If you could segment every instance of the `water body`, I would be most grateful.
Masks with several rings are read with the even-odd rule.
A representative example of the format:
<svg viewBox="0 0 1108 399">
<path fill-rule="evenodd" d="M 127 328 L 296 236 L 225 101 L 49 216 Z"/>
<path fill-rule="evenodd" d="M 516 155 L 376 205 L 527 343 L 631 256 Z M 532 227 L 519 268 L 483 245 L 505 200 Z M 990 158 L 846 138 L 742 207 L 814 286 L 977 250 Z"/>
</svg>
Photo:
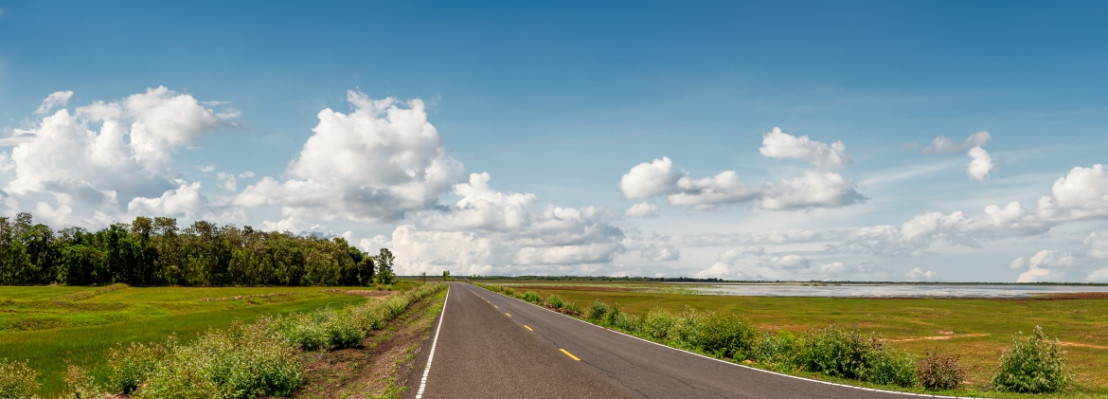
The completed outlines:
<svg viewBox="0 0 1108 399">
<path fill-rule="evenodd" d="M 1049 294 L 1099 292 L 1108 292 L 1108 286 L 1050 285 L 992 285 L 986 284 L 978 285 L 902 284 L 875 284 L 853 283 L 834 284 L 770 283 L 734 283 L 732 284 L 700 285 L 690 288 L 701 294 L 735 296 L 793 296 L 816 297 L 918 297 L 947 298 L 1018 298 Z"/>
</svg>

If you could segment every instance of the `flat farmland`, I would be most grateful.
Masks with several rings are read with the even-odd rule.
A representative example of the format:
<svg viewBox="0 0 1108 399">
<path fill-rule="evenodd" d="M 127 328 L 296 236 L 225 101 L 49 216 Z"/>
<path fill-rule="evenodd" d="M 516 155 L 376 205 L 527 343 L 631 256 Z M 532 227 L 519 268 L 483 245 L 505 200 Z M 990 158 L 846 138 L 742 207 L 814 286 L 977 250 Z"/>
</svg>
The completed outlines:
<svg viewBox="0 0 1108 399">
<path fill-rule="evenodd" d="M 1108 394 L 1108 376 L 1103 369 L 1108 362 L 1108 293 L 1064 294 L 1015 299 L 943 298 L 858 298 L 726 296 L 693 294 L 691 285 L 658 283 L 528 282 L 506 280 L 489 283 L 507 286 L 521 292 L 532 291 L 545 298 L 554 294 L 586 311 L 594 301 L 616 304 L 631 315 L 639 316 L 657 307 L 677 314 L 688 308 L 706 311 L 733 312 L 756 326 L 760 332 L 769 334 L 785 331 L 800 333 L 833 325 L 873 332 L 885 339 L 888 346 L 921 357 L 928 351 L 957 355 L 967 371 L 967 385 L 971 390 L 985 391 L 999 364 L 1001 353 L 1012 344 L 1013 335 L 1020 331 L 1029 335 L 1037 325 L 1042 326 L 1048 336 L 1057 337 L 1065 350 L 1075 384 L 1071 394 L 1081 397 L 1103 397 Z"/>
<path fill-rule="evenodd" d="M 140 288 L 121 285 L 102 287 L 76 287 L 54 286 L 22 287 L 14 286 L 0 287 L 0 358 L 23 361 L 40 373 L 43 395 L 53 397 L 61 392 L 67 364 L 89 368 L 92 376 L 102 376 L 105 357 L 111 347 L 132 342 L 161 342 L 174 333 L 180 341 L 187 342 L 208 328 L 223 329 L 236 322 L 250 322 L 261 316 L 268 316 L 365 303 L 368 297 L 344 293 L 345 287 L 261 287 L 197 288 L 163 287 Z"/>
</svg>

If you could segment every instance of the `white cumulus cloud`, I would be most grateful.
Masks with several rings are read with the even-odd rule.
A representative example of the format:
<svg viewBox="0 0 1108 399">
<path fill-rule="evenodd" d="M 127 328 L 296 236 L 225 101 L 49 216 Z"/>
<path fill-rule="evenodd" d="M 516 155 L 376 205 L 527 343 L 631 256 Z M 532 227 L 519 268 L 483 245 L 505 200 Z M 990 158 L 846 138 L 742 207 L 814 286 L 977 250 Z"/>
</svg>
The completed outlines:
<svg viewBox="0 0 1108 399">
<path fill-rule="evenodd" d="M 625 216 L 632 218 L 655 218 L 659 217 L 660 213 L 659 207 L 653 204 L 643 202 L 633 205 L 625 211 Z"/>
<path fill-rule="evenodd" d="M 841 168 L 850 165 L 851 159 L 845 151 L 845 145 L 839 140 L 830 145 L 811 140 L 805 135 L 798 137 L 782 132 L 780 128 L 774 127 L 771 132 L 767 133 L 763 136 L 763 144 L 759 151 L 764 156 L 777 159 L 790 158 L 802 160 L 818 167 L 834 167 Z"/>
<path fill-rule="evenodd" d="M 694 179 L 686 175 L 680 178 L 677 185 L 679 191 L 668 196 L 669 203 L 673 205 L 685 206 L 694 209 L 712 209 L 723 205 L 750 201 L 759 197 L 760 193 L 755 189 L 745 185 L 734 171 L 724 171 L 713 177 Z"/>
<path fill-rule="evenodd" d="M 488 173 L 470 174 L 469 182 L 456 184 L 453 191 L 462 198 L 447 212 L 432 212 L 421 216 L 421 224 L 438 230 L 461 231 L 477 229 L 491 231 L 515 231 L 532 223 L 533 217 L 530 208 L 536 198 L 533 194 L 507 193 L 492 190 L 489 185 L 490 177 Z"/>
<path fill-rule="evenodd" d="M 652 245 L 643 249 L 640 253 L 640 258 L 655 262 L 675 261 L 680 259 L 680 252 L 677 248 L 670 246 L 656 246 Z"/>
<path fill-rule="evenodd" d="M 461 198 L 453 205 L 415 213 L 411 217 L 415 223 L 402 225 L 394 230 L 391 242 L 397 253 L 405 253 L 407 257 L 397 257 L 397 271 L 403 274 L 436 273 L 445 268 L 457 273 L 482 274 L 490 273 L 507 274 L 579 274 L 595 272 L 597 265 L 610 265 L 617 255 L 627 252 L 623 230 L 610 224 L 613 216 L 603 208 L 592 206 L 568 208 L 551 205 L 537 207 L 535 195 L 528 193 L 507 193 L 494 190 L 489 185 L 490 175 L 473 173 L 468 182 L 454 185 L 453 192 Z M 654 256 L 661 259 L 680 255 L 674 248 L 668 253 L 659 253 Z"/>
<path fill-rule="evenodd" d="M 676 185 L 682 175 L 673 170 L 672 162 L 667 156 L 660 159 L 656 159 L 649 163 L 642 163 L 631 168 L 629 172 L 621 177 L 620 188 L 624 196 L 629 199 L 648 197 L 667 194 L 676 190 Z"/>
<path fill-rule="evenodd" d="M 1075 265 L 1075 259 L 1072 255 L 1068 254 L 1059 253 L 1053 250 L 1041 250 L 1029 258 L 1028 263 L 1028 269 L 1017 277 L 1017 282 L 1022 283 L 1054 281 L 1059 281 L 1063 279 L 1063 275 L 1057 268 L 1063 268 Z"/>
<path fill-rule="evenodd" d="M 374 100 L 359 92 L 349 91 L 346 99 L 355 109 L 347 115 L 327 108 L 318 113 L 319 122 L 297 157 L 287 168 L 285 181 L 267 177 L 245 189 L 235 203 L 245 206 L 280 205 L 284 214 L 320 218 L 325 220 L 342 219 L 366 222 L 395 221 L 410 212 L 428 209 L 436 205 L 439 195 L 447 191 L 461 175 L 461 164 L 446 154 L 438 131 L 428 120 L 423 102 L 419 99 L 403 102 L 390 98 Z"/>
<path fill-rule="evenodd" d="M 182 149 L 198 145 L 202 138 L 217 129 L 233 126 L 234 110 L 219 112 L 202 104 L 191 95 L 177 93 L 165 87 L 156 87 L 114 102 L 98 101 L 72 110 L 64 108 L 73 92 L 56 92 L 47 97 L 36 112 L 44 116 L 30 128 L 20 132 L 23 138 L 10 152 L 10 169 L 15 175 L 2 189 L 24 209 L 33 203 L 51 223 L 62 225 L 88 225 L 109 223 L 114 219 L 130 216 L 125 212 L 157 212 L 165 216 L 191 217 L 207 214 L 211 211 L 203 198 L 196 193 L 198 183 L 181 180 L 173 156 Z"/>
<path fill-rule="evenodd" d="M 986 150 L 980 147 L 973 147 L 967 152 L 972 161 L 966 166 L 966 172 L 969 177 L 974 180 L 983 181 L 995 168 L 991 157 Z"/>
<path fill-rule="evenodd" d="M 914 281 L 927 280 L 932 280 L 935 275 L 933 271 L 929 270 L 924 270 L 919 267 L 915 267 L 908 272 L 907 275 L 909 279 Z"/>
<path fill-rule="evenodd" d="M 988 205 L 982 215 L 968 216 L 960 210 L 948 213 L 930 212 L 919 214 L 899 226 L 881 225 L 857 229 L 846 238 L 828 246 L 828 250 L 876 254 L 918 255 L 935 243 L 944 242 L 953 245 L 980 247 L 980 241 L 1006 237 L 1032 236 L 1046 233 L 1054 227 L 1064 223 L 1108 217 L 1108 174 L 1100 163 L 1090 167 L 1075 167 L 1066 175 L 1056 180 L 1049 195 L 1040 198 L 1036 208 L 1026 209 L 1016 200 L 1002 207 L 998 205 Z"/>
<path fill-rule="evenodd" d="M 1108 229 L 1103 229 L 1090 232 L 1083 240 L 1088 256 L 1095 258 L 1108 258 Z"/>
<path fill-rule="evenodd" d="M 1085 280 L 1086 282 L 1093 283 L 1108 283 L 1108 268 L 1104 268 L 1095 271 L 1089 274 Z"/>
<path fill-rule="evenodd" d="M 1108 173 L 1102 164 L 1096 164 L 1089 168 L 1081 167 L 1075 167 L 1065 176 L 1056 180 L 1052 187 L 1051 196 L 1039 199 L 1039 216 L 1045 218 L 1077 219 L 1108 216 Z"/>
<path fill-rule="evenodd" d="M 728 170 L 711 177 L 693 178 L 686 172 L 676 172 L 670 159 L 666 157 L 648 163 L 642 163 L 632 168 L 621 180 L 620 186 L 626 198 L 635 198 L 665 195 L 670 204 L 699 210 L 719 208 L 730 204 L 751 203 L 768 210 L 786 210 L 825 207 L 841 207 L 864 201 L 866 197 L 860 193 L 856 184 L 836 173 L 813 170 L 808 170 L 800 177 L 752 186 L 743 182 L 736 172 Z"/>
<path fill-rule="evenodd" d="M 800 178 L 786 179 L 776 183 L 767 183 L 763 189 L 760 205 L 763 209 L 778 210 L 798 209 L 818 207 L 840 207 L 864 201 L 865 197 L 859 192 L 857 186 L 850 180 L 844 178 L 840 175 L 832 172 L 822 172 L 808 169 Z"/>
</svg>

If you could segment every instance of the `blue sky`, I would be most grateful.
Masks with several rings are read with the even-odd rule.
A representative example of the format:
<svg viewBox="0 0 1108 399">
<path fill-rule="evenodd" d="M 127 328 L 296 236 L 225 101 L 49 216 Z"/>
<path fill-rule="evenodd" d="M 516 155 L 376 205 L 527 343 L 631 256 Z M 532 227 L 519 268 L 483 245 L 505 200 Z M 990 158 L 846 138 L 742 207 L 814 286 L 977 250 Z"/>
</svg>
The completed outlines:
<svg viewBox="0 0 1108 399">
<path fill-rule="evenodd" d="M 575 274 L 720 277 L 734 279 L 843 279 L 989 281 L 1108 281 L 1108 176 L 1101 166 L 1108 143 L 1108 32 L 1099 26 L 1108 8 L 1103 2 L 772 2 L 635 2 L 531 4 L 518 2 L 284 3 L 0 2 L 0 206 L 5 215 L 27 210 L 51 225 L 96 228 L 143 214 L 305 232 L 341 235 L 370 251 L 385 245 L 397 251 L 400 272 L 474 274 Z"/>
</svg>

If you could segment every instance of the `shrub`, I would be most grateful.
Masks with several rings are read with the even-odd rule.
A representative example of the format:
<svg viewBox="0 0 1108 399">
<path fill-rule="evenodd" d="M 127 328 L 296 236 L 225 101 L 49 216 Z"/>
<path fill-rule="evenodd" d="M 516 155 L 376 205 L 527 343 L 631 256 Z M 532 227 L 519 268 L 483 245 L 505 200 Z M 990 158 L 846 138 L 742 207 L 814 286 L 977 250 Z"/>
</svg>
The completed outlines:
<svg viewBox="0 0 1108 399">
<path fill-rule="evenodd" d="M 140 343 L 132 343 L 127 347 L 119 346 L 109 351 L 107 363 L 110 372 L 108 376 L 108 387 L 111 391 L 129 394 L 138 388 L 149 376 L 157 366 L 157 362 L 167 354 L 164 346 L 153 344 L 148 346 Z"/>
<path fill-rule="evenodd" d="M 218 399 L 226 396 L 225 390 L 220 387 L 217 383 L 200 375 L 198 370 L 194 368 L 185 368 L 172 372 L 159 368 L 148 384 L 138 391 L 134 397 L 139 398 L 210 399 Z"/>
<path fill-rule="evenodd" d="M 737 360 L 743 360 L 749 357 L 753 348 L 755 340 L 755 329 L 749 324 L 741 320 L 735 315 L 731 313 L 712 313 L 699 318 L 700 324 L 690 344 L 694 347 L 721 358 L 729 358 Z"/>
<path fill-rule="evenodd" d="M 909 387 L 916 384 L 915 363 L 912 357 L 906 354 L 899 354 L 884 350 L 880 350 L 867 353 L 865 359 L 865 364 L 860 373 L 859 379 L 865 381 L 887 385 L 895 385 L 903 387 Z"/>
<path fill-rule="evenodd" d="M 64 380 L 66 388 L 60 398 L 66 398 L 89 399 L 101 399 L 113 397 L 103 392 L 105 391 L 96 383 L 94 378 L 88 375 L 84 368 L 73 365 L 69 365 L 66 372 L 66 376 Z"/>
<path fill-rule="evenodd" d="M 39 384 L 37 380 L 38 373 L 22 362 L 4 360 L 0 364 L 0 398 L 24 399 L 37 398 L 36 393 L 39 388 Z"/>
<path fill-rule="evenodd" d="M 536 293 L 532 291 L 527 291 L 529 292 L 524 293 L 521 297 L 524 301 L 536 304 L 542 304 L 542 298 Z"/>
<path fill-rule="evenodd" d="M 409 304 L 410 303 L 403 298 L 398 296 L 393 296 L 384 299 L 379 302 L 380 305 L 385 311 L 380 315 L 385 316 L 385 320 L 391 320 L 403 313 Z"/>
<path fill-rule="evenodd" d="M 376 330 L 381 330 L 384 326 L 384 321 L 373 312 L 369 311 L 369 308 L 363 307 L 351 312 L 350 316 L 354 321 L 357 326 L 365 331 Z"/>
<path fill-rule="evenodd" d="M 678 317 L 660 308 L 654 308 L 642 316 L 642 331 L 648 338 L 659 341 L 664 342 L 675 335 L 672 331 L 678 322 Z"/>
<path fill-rule="evenodd" d="M 796 365 L 806 370 L 825 374 L 829 376 L 873 382 L 881 384 L 890 384 L 909 386 L 915 383 L 914 366 L 912 359 L 906 355 L 890 353 L 881 340 L 872 334 L 867 338 L 862 336 L 859 330 L 855 329 L 848 331 L 838 327 L 831 327 L 810 333 L 801 346 L 793 360 Z"/>
<path fill-rule="evenodd" d="M 782 331 L 775 335 L 765 335 L 761 337 L 755 345 L 752 352 L 753 359 L 757 362 L 771 366 L 786 366 L 792 364 L 794 355 L 800 347 L 801 343 L 800 339 L 793 333 L 786 331 Z"/>
<path fill-rule="evenodd" d="M 637 333 L 641 331 L 641 320 L 638 318 L 623 312 L 617 305 L 613 305 L 605 317 L 607 325 L 616 328 L 632 333 Z"/>
<path fill-rule="evenodd" d="M 938 354 L 933 352 L 927 352 L 924 358 L 916 361 L 916 376 L 922 386 L 928 389 L 939 390 L 949 390 L 957 388 L 965 377 L 965 371 L 960 365 L 957 357 Z"/>
<path fill-rule="evenodd" d="M 307 351 L 322 349 L 326 345 L 328 337 L 322 327 L 324 322 L 319 315 L 320 312 L 293 315 L 278 321 L 277 332 L 291 345 L 296 348 Z"/>
<path fill-rule="evenodd" d="M 613 305 L 608 308 L 607 314 L 606 312 L 601 323 L 606 326 L 615 326 L 622 319 L 626 317 L 623 311 L 617 305 Z"/>
<path fill-rule="evenodd" d="M 1036 326 L 1032 336 L 1026 338 L 1021 331 L 1015 336 L 1013 346 L 1002 355 L 1000 368 L 991 383 L 999 390 L 1026 393 L 1033 393 L 1056 392 L 1068 386 L 1071 380 L 1067 372 L 1063 356 L 1064 352 L 1059 349 L 1057 339 L 1047 339 L 1040 326 Z"/>
<path fill-rule="evenodd" d="M 351 315 L 355 312 L 347 311 L 342 312 L 333 312 L 329 320 L 324 329 L 326 333 L 328 343 L 337 348 L 349 348 L 361 346 L 361 341 L 365 338 L 367 330 L 360 326 L 359 319 Z"/>
<path fill-rule="evenodd" d="M 684 312 L 677 317 L 675 325 L 672 328 L 670 334 L 670 342 L 678 346 L 690 349 L 699 349 L 691 344 L 696 341 L 702 324 L 703 313 L 687 307 Z"/>
<path fill-rule="evenodd" d="M 551 294 L 546 301 L 551 307 L 558 309 L 562 308 L 565 304 L 561 298 L 555 294 Z"/>
<path fill-rule="evenodd" d="M 212 397 L 233 398 L 252 398 L 260 396 L 286 396 L 302 382 L 303 376 L 295 349 L 284 340 L 271 334 L 264 322 L 247 326 L 235 326 L 228 332 L 210 331 L 190 345 L 176 347 L 166 361 L 159 364 L 143 388 L 135 392 L 139 398 L 208 398 Z"/>
<path fill-rule="evenodd" d="M 809 334 L 798 354 L 798 364 L 806 370 L 821 373 L 831 376 L 853 379 L 859 378 L 864 364 L 866 352 L 871 351 L 880 346 L 880 342 L 875 337 L 863 338 L 857 329 L 847 331 L 837 327 L 832 327 L 815 331 Z"/>
<path fill-rule="evenodd" d="M 609 307 L 604 303 L 599 301 L 595 301 L 591 306 L 589 310 L 588 316 L 588 320 L 593 323 L 598 325 L 602 322 L 609 311 Z"/>
</svg>

